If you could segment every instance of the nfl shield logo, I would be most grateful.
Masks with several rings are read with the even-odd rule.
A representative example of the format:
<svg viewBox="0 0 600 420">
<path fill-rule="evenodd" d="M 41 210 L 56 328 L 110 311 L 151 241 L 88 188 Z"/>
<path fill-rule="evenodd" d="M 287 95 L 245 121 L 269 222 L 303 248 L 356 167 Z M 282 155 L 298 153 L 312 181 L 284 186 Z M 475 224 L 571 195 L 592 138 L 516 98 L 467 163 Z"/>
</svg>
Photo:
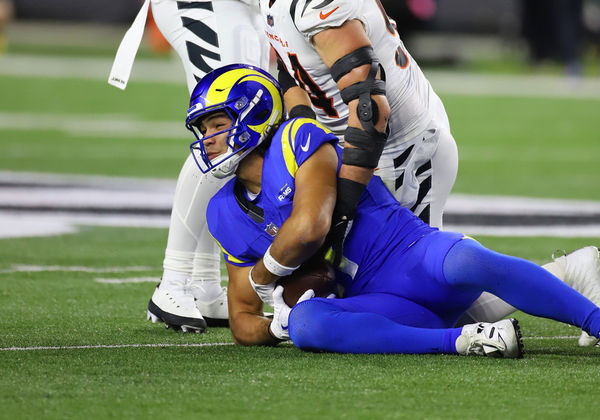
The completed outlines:
<svg viewBox="0 0 600 420">
<path fill-rule="evenodd" d="M 265 230 L 270 236 L 274 237 L 277 235 L 279 228 L 272 222 L 266 226 Z"/>
<path fill-rule="evenodd" d="M 267 24 L 272 27 L 274 24 L 274 19 L 272 15 L 267 15 Z"/>
</svg>

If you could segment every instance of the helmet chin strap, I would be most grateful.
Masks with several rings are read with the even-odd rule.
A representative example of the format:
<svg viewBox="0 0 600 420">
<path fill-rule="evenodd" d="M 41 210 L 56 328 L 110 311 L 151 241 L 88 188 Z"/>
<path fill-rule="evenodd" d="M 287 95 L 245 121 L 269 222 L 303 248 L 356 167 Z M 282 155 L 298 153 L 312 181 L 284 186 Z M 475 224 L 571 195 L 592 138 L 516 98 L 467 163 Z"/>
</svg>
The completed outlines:
<svg viewBox="0 0 600 420">
<path fill-rule="evenodd" d="M 235 157 L 232 157 L 215 168 L 211 170 L 211 174 L 216 178 L 221 179 L 226 178 L 230 176 L 235 173 L 239 164 L 240 159 L 235 159 Z"/>
</svg>

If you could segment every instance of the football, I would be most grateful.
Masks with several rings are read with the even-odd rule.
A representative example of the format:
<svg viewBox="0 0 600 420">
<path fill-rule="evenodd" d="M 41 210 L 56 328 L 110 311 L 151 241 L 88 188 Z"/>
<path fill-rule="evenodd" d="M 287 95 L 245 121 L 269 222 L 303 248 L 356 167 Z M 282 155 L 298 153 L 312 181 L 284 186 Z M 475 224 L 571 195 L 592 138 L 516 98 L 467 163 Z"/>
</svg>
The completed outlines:
<svg viewBox="0 0 600 420">
<path fill-rule="evenodd" d="M 277 283 L 284 287 L 283 298 L 286 304 L 290 307 L 296 304 L 299 298 L 309 289 L 313 289 L 315 293 L 315 297 L 326 297 L 331 294 L 336 292 L 335 274 L 331 265 L 324 261 L 314 262 L 310 261 L 304 264 L 290 275 L 279 279 Z"/>
</svg>

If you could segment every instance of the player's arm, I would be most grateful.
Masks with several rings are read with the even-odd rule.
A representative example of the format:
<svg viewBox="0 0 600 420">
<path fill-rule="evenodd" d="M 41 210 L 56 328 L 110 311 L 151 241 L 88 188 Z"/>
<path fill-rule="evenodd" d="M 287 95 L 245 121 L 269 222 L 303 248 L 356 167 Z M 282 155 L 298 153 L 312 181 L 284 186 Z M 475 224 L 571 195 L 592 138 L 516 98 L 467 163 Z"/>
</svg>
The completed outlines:
<svg viewBox="0 0 600 420">
<path fill-rule="evenodd" d="M 357 20 L 349 20 L 339 27 L 324 30 L 313 36 L 312 41 L 323 62 L 329 69 L 342 95 L 342 99 L 347 103 L 349 108 L 348 127 L 345 138 L 345 145 L 340 176 L 352 179 L 363 184 L 367 184 L 378 161 L 386 139 L 385 133 L 390 110 L 385 94 L 385 84 L 379 71 L 379 62 L 373 51 L 371 43 L 361 22 Z M 347 149 L 355 149 L 351 153 Z"/>
<path fill-rule="evenodd" d="M 336 250 L 336 264 L 340 262 L 342 244 L 347 225 L 353 218 L 355 210 L 363 190 L 368 183 L 379 160 L 387 139 L 386 131 L 390 108 L 385 95 L 385 83 L 382 79 L 379 62 L 373 51 L 372 46 L 361 22 L 357 20 L 349 20 L 339 27 L 326 29 L 314 35 L 312 39 L 315 48 L 330 71 L 340 91 L 342 98 L 349 108 L 348 125 L 344 137 L 345 141 L 339 178 L 337 200 L 332 231 L 330 237 Z"/>
<path fill-rule="evenodd" d="M 274 345 L 281 341 L 273 337 L 269 331 L 271 320 L 263 316 L 263 303 L 254 291 L 248 280 L 248 274 L 251 267 L 241 267 L 226 263 L 229 277 L 228 290 L 228 306 L 230 326 L 231 332 L 235 343 L 242 345 Z"/>
<path fill-rule="evenodd" d="M 300 87 L 296 83 L 296 82 L 289 73 L 279 56 L 277 60 L 278 80 L 284 94 L 283 97 L 286 109 L 289 110 L 288 115 L 290 118 L 301 117 L 316 119 L 316 115 L 311 106 L 311 103 L 308 94 Z"/>
<path fill-rule="evenodd" d="M 338 159 L 333 144 L 325 143 L 318 148 L 298 169 L 295 180 L 295 191 L 292 211 L 289 218 L 284 222 L 268 251 L 270 256 L 265 255 L 255 266 L 252 272 L 252 280 L 259 285 L 269 285 L 279 278 L 271 264 L 273 260 L 280 266 L 291 268 L 295 268 L 315 253 L 323 243 L 329 230 L 336 197 L 336 174 Z M 265 268 L 265 262 L 269 268 Z"/>
</svg>

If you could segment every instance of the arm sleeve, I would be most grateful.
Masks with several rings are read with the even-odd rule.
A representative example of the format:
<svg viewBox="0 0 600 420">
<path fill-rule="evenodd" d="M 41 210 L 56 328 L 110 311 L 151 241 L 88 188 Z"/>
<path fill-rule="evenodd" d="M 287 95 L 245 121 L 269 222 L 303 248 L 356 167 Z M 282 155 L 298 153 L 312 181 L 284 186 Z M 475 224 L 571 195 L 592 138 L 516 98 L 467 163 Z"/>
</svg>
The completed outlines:
<svg viewBox="0 0 600 420">
<path fill-rule="evenodd" d="M 279 57 L 277 60 L 278 77 L 277 77 L 283 93 L 284 93 L 291 88 L 297 86 L 296 82 L 287 70 L 284 64 Z"/>
</svg>

